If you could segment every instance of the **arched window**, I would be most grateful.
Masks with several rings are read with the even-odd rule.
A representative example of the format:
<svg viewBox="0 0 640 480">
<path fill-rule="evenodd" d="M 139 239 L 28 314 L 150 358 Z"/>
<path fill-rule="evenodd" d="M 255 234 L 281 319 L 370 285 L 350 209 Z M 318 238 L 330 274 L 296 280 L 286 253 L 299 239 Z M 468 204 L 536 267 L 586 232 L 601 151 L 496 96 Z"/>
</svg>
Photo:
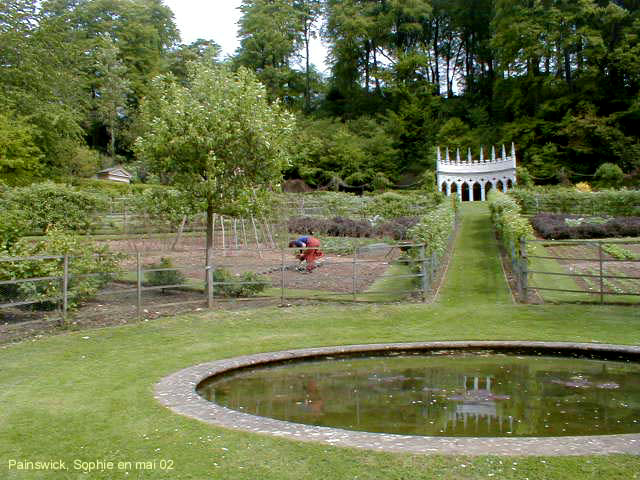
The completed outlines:
<svg viewBox="0 0 640 480">
<path fill-rule="evenodd" d="M 489 181 L 487 181 L 485 185 L 485 196 L 486 198 L 493 187 L 492 183 Z"/>
<path fill-rule="evenodd" d="M 442 193 L 447 194 L 447 183 L 445 182 L 443 182 L 441 188 Z"/>
<path fill-rule="evenodd" d="M 512 189 L 513 187 L 513 183 L 511 179 L 508 179 L 507 182 L 507 189 Z"/>
<path fill-rule="evenodd" d="M 497 183 L 496 187 L 498 191 L 504 192 L 504 185 L 501 179 Z"/>
<path fill-rule="evenodd" d="M 458 185 L 454 182 L 452 182 L 451 185 L 451 194 L 453 195 L 455 192 L 457 195 L 458 189 Z"/>
</svg>

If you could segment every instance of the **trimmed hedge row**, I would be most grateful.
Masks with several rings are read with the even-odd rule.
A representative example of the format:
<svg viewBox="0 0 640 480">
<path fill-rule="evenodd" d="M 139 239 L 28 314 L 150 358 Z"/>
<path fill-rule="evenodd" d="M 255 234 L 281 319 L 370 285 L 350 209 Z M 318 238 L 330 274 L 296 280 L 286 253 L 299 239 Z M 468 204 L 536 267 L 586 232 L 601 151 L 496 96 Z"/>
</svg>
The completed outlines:
<svg viewBox="0 0 640 480">
<path fill-rule="evenodd" d="M 592 215 L 603 214 L 618 216 L 640 216 L 640 190 L 607 190 L 595 192 L 584 192 L 573 188 L 549 187 L 531 189 L 521 188 L 516 188 L 510 191 L 509 195 L 516 199 L 522 209 L 522 213 L 531 215 L 543 212 L 575 214 L 588 214 Z"/>
<path fill-rule="evenodd" d="M 521 215 L 521 210 L 520 206 L 513 198 L 506 194 L 496 190 L 493 190 L 489 193 L 488 198 L 492 221 L 503 244 L 511 256 L 511 245 L 518 246 L 521 240 L 533 235 L 533 228 L 527 219 Z"/>
<path fill-rule="evenodd" d="M 604 219 L 599 217 L 594 221 L 590 221 L 588 216 L 587 218 L 577 215 L 546 213 L 542 213 L 535 216 L 531 221 L 536 231 L 545 239 L 581 239 L 627 237 L 631 237 L 640 236 L 640 217 L 620 217 Z"/>
</svg>

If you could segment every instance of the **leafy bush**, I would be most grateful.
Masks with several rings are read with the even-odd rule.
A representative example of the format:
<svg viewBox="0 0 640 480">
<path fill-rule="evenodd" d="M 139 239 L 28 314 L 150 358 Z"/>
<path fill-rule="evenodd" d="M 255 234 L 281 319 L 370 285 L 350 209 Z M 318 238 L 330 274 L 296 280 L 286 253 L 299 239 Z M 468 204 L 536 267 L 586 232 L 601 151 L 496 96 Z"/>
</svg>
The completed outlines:
<svg viewBox="0 0 640 480">
<path fill-rule="evenodd" d="M 159 263 L 147 265 L 145 269 L 152 270 L 145 272 L 145 278 L 144 282 L 145 286 L 156 286 L 181 285 L 185 283 L 185 276 L 180 270 L 172 269 L 173 266 L 170 258 L 162 257 Z"/>
<path fill-rule="evenodd" d="M 592 192 L 592 190 L 591 185 L 587 182 L 580 182 L 575 185 L 576 190 L 580 191 L 581 192 Z"/>
<path fill-rule="evenodd" d="M 99 246 L 75 234 L 53 228 L 48 230 L 46 235 L 42 240 L 35 242 L 20 240 L 10 250 L 0 249 L 0 257 L 69 256 L 69 271 L 70 277 L 68 288 L 69 307 L 72 308 L 87 300 L 106 284 L 119 269 L 120 256 L 110 252 L 106 246 Z M 24 279 L 50 277 L 59 277 L 52 280 L 26 282 L 20 283 L 12 290 L 6 291 L 3 301 L 41 301 L 38 308 L 51 308 L 62 295 L 62 279 L 64 272 L 63 260 L 58 258 L 32 260 L 18 260 L 10 262 L 0 262 L 0 280 Z"/>
<path fill-rule="evenodd" d="M 524 214 L 536 214 L 541 212 L 583 214 L 593 215 L 598 214 L 604 214 L 616 216 L 635 216 L 640 215 L 640 191 L 635 190 L 607 190 L 596 192 L 581 192 L 573 188 L 553 187 L 537 187 L 533 189 L 516 188 L 508 192 L 509 196 L 513 197 L 521 207 Z"/>
<path fill-rule="evenodd" d="M 603 163 L 598 168 L 595 173 L 596 184 L 601 188 L 618 188 L 622 185 L 624 178 L 624 174 L 622 170 L 619 166 L 612 163 Z"/>
<path fill-rule="evenodd" d="M 8 249 L 24 235 L 28 233 L 29 221 L 28 213 L 26 210 L 14 208 L 6 208 L 0 216 L 0 249 Z"/>
<path fill-rule="evenodd" d="M 598 217 L 592 218 L 573 215 L 546 213 L 535 215 L 532 220 L 533 226 L 540 236 L 546 239 L 573 239 L 606 238 L 636 236 L 640 236 L 640 217 L 624 217 L 608 218 Z"/>
<path fill-rule="evenodd" d="M 212 273 L 214 295 L 226 297 L 250 297 L 258 294 L 265 290 L 269 282 L 265 277 L 253 272 L 245 272 L 240 275 L 233 275 L 227 269 L 221 268 L 217 268 Z"/>
<path fill-rule="evenodd" d="M 5 193 L 0 200 L 2 212 L 14 210 L 26 212 L 24 219 L 28 224 L 24 226 L 24 230 L 44 232 L 49 226 L 66 230 L 85 231 L 90 227 L 93 215 L 98 211 L 107 209 L 109 199 L 103 195 L 81 191 L 71 186 L 47 182 L 24 187 L 15 188 Z"/>
</svg>

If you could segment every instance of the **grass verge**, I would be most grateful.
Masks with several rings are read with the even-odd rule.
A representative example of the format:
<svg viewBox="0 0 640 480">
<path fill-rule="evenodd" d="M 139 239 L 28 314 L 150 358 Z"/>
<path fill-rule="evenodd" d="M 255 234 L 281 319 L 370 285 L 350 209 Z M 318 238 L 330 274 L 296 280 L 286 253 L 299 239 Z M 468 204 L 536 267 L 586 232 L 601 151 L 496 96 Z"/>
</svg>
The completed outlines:
<svg viewBox="0 0 640 480">
<path fill-rule="evenodd" d="M 635 309 L 621 306 L 525 306 L 521 305 L 483 306 L 392 305 L 386 306 L 339 306 L 279 308 L 180 316 L 127 326 L 76 332 L 3 347 L 0 351 L 0 403 L 0 477 L 13 479 L 60 478 L 285 479 L 354 478 L 452 479 L 485 478 L 491 473 L 497 478 L 633 478 L 640 469 L 640 458 L 634 456 L 519 458 L 424 456 L 378 453 L 297 442 L 215 428 L 172 414 L 153 400 L 153 385 L 162 377 L 181 368 L 206 361 L 250 353 L 325 345 L 373 342 L 484 339 L 555 340 L 640 344 L 640 320 Z M 98 459 L 120 462 L 145 461 L 156 467 L 92 472 L 89 476 L 74 468 L 73 463 Z M 8 469 L 10 460 L 44 461 L 61 458 L 69 469 L 63 472 Z M 163 460 L 174 468 L 168 472 L 158 467 Z"/>
</svg>

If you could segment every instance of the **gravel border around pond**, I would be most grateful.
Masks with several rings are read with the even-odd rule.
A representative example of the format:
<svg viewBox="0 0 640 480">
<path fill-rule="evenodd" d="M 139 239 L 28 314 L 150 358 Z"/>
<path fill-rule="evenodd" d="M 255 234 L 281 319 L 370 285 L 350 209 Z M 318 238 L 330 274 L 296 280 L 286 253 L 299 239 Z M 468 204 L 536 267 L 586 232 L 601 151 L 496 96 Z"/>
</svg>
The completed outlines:
<svg viewBox="0 0 640 480">
<path fill-rule="evenodd" d="M 207 378 L 241 368 L 297 359 L 342 355 L 409 351 L 455 349 L 530 350 L 568 353 L 577 352 L 598 357 L 640 359 L 640 347 L 588 343 L 505 341 L 453 341 L 441 342 L 374 344 L 322 347 L 255 354 L 210 362 L 186 368 L 163 378 L 155 387 L 155 399 L 176 413 L 221 427 L 286 438 L 294 441 L 317 442 L 342 447 L 354 447 L 381 451 L 432 454 L 530 456 L 559 455 L 585 455 L 622 453 L 640 455 L 640 434 L 552 437 L 494 437 L 490 438 L 417 436 L 373 433 L 306 425 L 250 415 L 211 403 L 196 393 L 197 386 Z"/>
</svg>

